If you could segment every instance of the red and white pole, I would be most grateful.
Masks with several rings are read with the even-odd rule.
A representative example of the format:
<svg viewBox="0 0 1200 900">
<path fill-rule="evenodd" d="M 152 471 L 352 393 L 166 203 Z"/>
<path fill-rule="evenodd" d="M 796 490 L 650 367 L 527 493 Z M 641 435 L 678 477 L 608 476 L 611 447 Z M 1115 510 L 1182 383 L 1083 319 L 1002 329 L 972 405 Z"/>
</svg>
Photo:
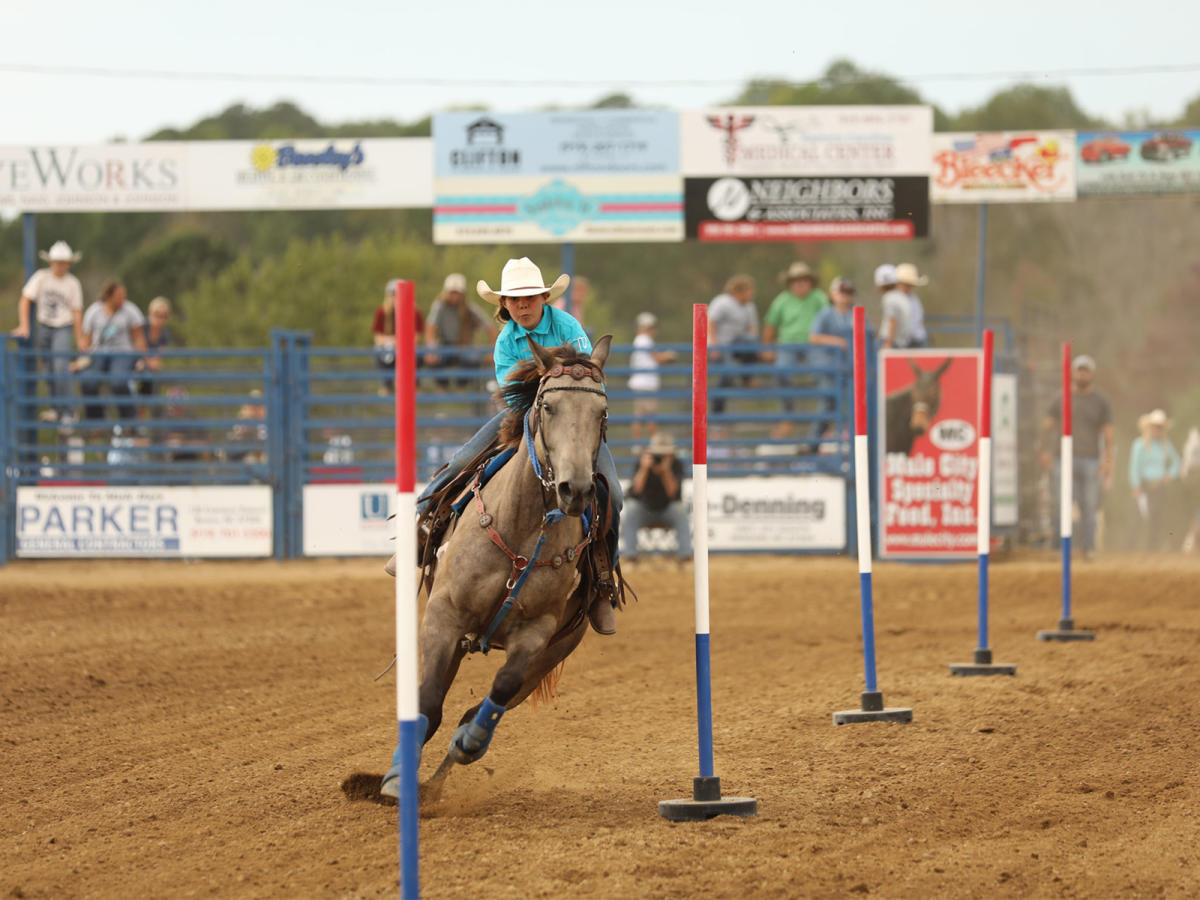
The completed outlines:
<svg viewBox="0 0 1200 900">
<path fill-rule="evenodd" d="M 396 524 L 396 694 L 400 756 L 399 803 L 400 887 L 403 900 L 416 900 L 419 896 L 418 809 L 418 765 L 420 749 L 418 686 L 418 614 L 416 566 L 417 543 L 416 522 L 416 375 L 415 288 L 413 281 L 398 281 L 395 307 L 396 335 L 395 372 L 396 496 L 395 520 Z"/>
</svg>

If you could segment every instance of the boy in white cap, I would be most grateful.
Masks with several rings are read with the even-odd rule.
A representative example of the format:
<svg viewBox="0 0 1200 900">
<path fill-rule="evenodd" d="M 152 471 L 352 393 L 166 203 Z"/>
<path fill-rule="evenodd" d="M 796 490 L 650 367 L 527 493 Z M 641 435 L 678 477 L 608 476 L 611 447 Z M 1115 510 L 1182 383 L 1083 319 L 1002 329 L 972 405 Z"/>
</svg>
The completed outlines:
<svg viewBox="0 0 1200 900">
<path fill-rule="evenodd" d="M 652 395 L 660 390 L 661 380 L 658 370 L 659 364 L 672 361 L 675 357 L 674 351 L 668 350 L 658 351 L 654 350 L 657 319 L 653 313 L 643 312 L 637 316 L 636 323 L 637 332 L 634 339 L 630 362 L 633 372 L 629 380 L 629 389 L 643 396 L 636 396 L 633 402 L 634 421 L 631 430 L 634 439 L 642 438 L 644 422 L 646 434 L 654 436 L 657 426 L 652 417 L 657 413 L 657 401 Z"/>
<path fill-rule="evenodd" d="M 910 345 L 911 308 L 907 295 L 898 289 L 899 283 L 898 271 L 895 265 L 885 263 L 877 267 L 874 274 L 875 285 L 882 295 L 882 316 L 879 333 L 879 345 L 881 349 L 905 348 Z"/>
<path fill-rule="evenodd" d="M 83 292 L 79 280 L 69 272 L 70 266 L 81 258 L 65 241 L 57 241 L 50 249 L 39 253 L 40 258 L 49 263 L 49 267 L 37 270 L 23 288 L 18 307 L 18 327 L 11 333 L 18 338 L 33 338 L 33 347 L 40 354 L 56 354 L 52 357 L 43 359 L 43 370 L 49 374 L 48 387 L 53 406 L 42 413 L 42 418 L 49 421 L 61 421 L 68 424 L 73 420 L 73 405 L 69 402 L 71 386 L 68 380 L 72 339 L 78 347 L 82 336 Z M 36 305 L 36 330 L 31 334 L 30 305 Z"/>
</svg>

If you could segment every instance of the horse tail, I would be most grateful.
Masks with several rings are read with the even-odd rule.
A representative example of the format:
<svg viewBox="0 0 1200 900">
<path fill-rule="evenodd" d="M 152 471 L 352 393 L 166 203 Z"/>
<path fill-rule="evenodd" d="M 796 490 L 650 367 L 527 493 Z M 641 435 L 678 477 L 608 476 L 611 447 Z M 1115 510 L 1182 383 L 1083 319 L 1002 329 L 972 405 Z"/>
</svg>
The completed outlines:
<svg viewBox="0 0 1200 900">
<path fill-rule="evenodd" d="M 531 693 L 529 697 L 532 706 L 535 710 L 544 705 L 550 705 L 557 697 L 558 685 L 565 667 L 565 660 L 547 673 Z"/>
</svg>

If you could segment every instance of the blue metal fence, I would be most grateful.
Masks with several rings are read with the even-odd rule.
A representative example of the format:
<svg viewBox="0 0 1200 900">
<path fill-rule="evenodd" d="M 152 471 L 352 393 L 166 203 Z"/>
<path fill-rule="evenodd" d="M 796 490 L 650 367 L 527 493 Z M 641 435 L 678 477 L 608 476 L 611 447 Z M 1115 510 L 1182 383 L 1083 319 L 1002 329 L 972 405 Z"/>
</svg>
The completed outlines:
<svg viewBox="0 0 1200 900">
<path fill-rule="evenodd" d="M 307 332 L 276 330 L 267 349 L 163 350 L 161 371 L 136 374 L 147 393 L 134 395 L 138 416 L 124 419 L 112 413 L 115 399 L 102 389 L 103 415 L 83 418 L 83 398 L 72 399 L 79 421 L 47 422 L 47 374 L 34 368 L 40 358 L 6 339 L 0 345 L 0 565 L 14 552 L 15 488 L 25 485 L 141 484 L 145 485 L 268 484 L 274 492 L 274 556 L 286 559 L 302 555 L 303 487 L 315 483 L 380 483 L 394 480 L 393 407 L 389 373 L 377 365 L 372 349 L 314 347 Z M 847 548 L 854 551 L 851 372 L 845 351 L 808 345 L 781 361 L 740 362 L 718 351 L 710 361 L 709 470 L 714 475 L 828 474 L 847 480 Z M 422 352 L 418 374 L 418 479 L 426 480 L 494 411 L 494 376 L 486 349 L 453 358 Z M 690 458 L 690 344 L 663 344 L 655 350 L 674 350 L 677 358 L 659 367 L 660 388 L 650 393 L 630 389 L 629 346 L 614 346 L 607 371 L 610 401 L 609 442 L 620 473 L 631 478 L 652 426 L 673 435 L 682 460 Z M 60 377 L 75 387 L 90 375 L 85 371 Z M 739 354 L 778 351 L 779 347 L 738 347 Z M 875 422 L 876 391 L 868 391 L 872 429 Z M 873 385 L 875 356 L 867 363 Z"/>
</svg>

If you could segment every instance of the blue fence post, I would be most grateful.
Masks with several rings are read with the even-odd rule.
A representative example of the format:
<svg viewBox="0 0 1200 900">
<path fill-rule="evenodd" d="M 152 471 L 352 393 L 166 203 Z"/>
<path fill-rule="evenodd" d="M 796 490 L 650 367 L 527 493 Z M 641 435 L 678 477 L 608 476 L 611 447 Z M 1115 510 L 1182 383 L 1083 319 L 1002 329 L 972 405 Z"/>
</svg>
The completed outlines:
<svg viewBox="0 0 1200 900">
<path fill-rule="evenodd" d="M 270 333 L 269 370 L 264 392 L 267 412 L 267 458 L 270 483 L 272 487 L 273 521 L 273 554 L 275 559 L 286 559 L 288 525 L 285 500 L 288 487 L 284 457 L 286 418 L 286 379 L 284 375 L 286 360 L 286 333 L 281 329 L 272 329 Z"/>
<path fill-rule="evenodd" d="M 0 567 L 6 566 L 10 550 L 9 522 L 15 522 L 15 507 L 11 483 L 11 464 L 8 420 L 10 403 L 10 393 L 7 387 L 13 384 L 8 368 L 9 356 L 6 337 L 0 336 Z"/>
<path fill-rule="evenodd" d="M 312 333 L 292 332 L 291 338 L 290 370 L 292 374 L 291 392 L 289 398 L 289 434 L 287 451 L 289 460 L 288 475 L 288 487 L 286 500 L 288 507 L 288 558 L 299 558 L 303 556 L 303 500 L 302 495 L 308 458 L 308 437 L 306 425 L 309 415 L 310 385 L 308 377 L 311 357 Z"/>
</svg>

